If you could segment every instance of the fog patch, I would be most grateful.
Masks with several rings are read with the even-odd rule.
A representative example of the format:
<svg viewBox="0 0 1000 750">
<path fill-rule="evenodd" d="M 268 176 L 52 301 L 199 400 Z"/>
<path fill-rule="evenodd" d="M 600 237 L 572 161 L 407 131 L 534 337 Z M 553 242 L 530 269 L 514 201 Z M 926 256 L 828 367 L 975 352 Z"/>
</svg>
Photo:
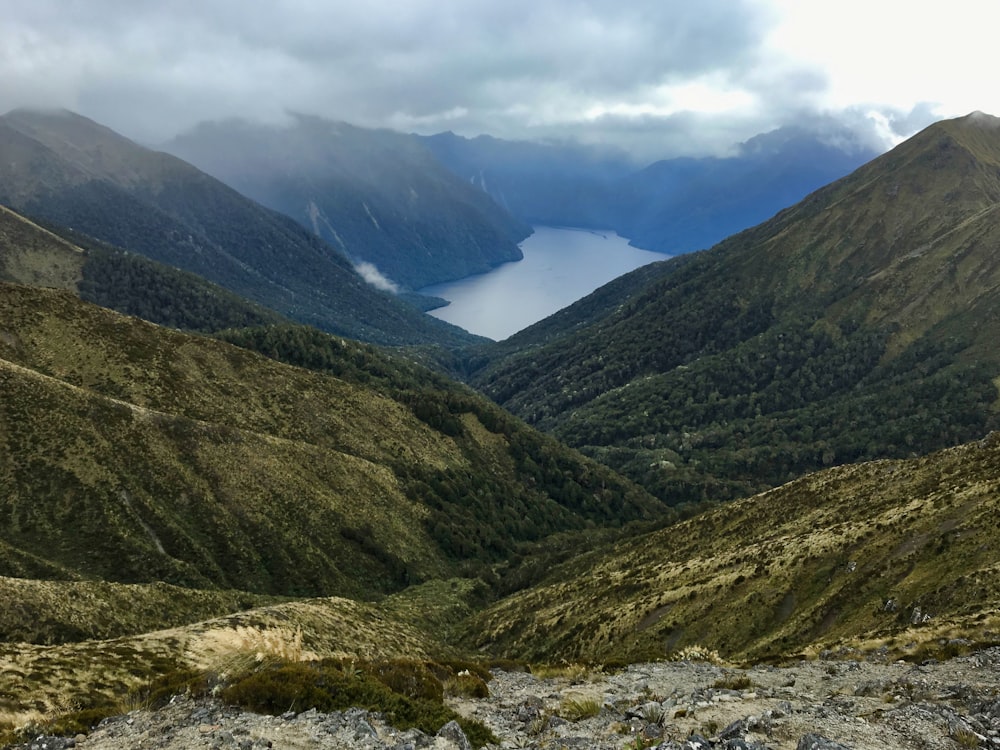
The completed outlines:
<svg viewBox="0 0 1000 750">
<path fill-rule="evenodd" d="M 398 294 L 400 290 L 398 285 L 379 271 L 373 263 L 365 261 L 357 262 L 354 267 L 358 274 L 362 276 L 366 282 L 380 290 L 389 292 L 394 294 Z"/>
</svg>

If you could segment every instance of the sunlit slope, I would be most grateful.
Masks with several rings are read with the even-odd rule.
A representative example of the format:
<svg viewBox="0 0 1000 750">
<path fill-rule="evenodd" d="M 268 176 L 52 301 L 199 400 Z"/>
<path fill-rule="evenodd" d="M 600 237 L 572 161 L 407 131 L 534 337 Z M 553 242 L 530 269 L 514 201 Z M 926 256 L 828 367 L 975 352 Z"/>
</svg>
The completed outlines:
<svg viewBox="0 0 1000 750">
<path fill-rule="evenodd" d="M 978 644 L 997 641 L 1000 551 L 997 530 L 1000 512 L 1000 440 L 995 433 L 986 440 L 911 460 L 879 461 L 826 470 L 667 528 L 576 559 L 553 571 L 547 583 L 501 601 L 476 618 L 468 628 L 469 642 L 494 653 L 537 659 L 635 660 L 664 657 L 687 646 L 702 645 L 736 661 L 780 657 L 842 645 L 869 648 L 884 646 L 904 655 L 921 646 L 933 653 L 948 639 L 963 638 Z"/>
</svg>

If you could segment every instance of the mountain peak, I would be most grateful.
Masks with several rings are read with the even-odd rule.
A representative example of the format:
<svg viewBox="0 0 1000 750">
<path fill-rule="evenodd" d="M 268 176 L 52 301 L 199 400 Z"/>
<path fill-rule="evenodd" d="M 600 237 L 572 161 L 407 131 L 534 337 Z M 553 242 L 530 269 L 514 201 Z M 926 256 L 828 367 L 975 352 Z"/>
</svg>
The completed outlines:
<svg viewBox="0 0 1000 750">
<path fill-rule="evenodd" d="M 961 121 L 973 124 L 990 127 L 1000 127 L 1000 118 L 978 110 L 976 110 L 961 118 L 957 118 Z"/>
</svg>

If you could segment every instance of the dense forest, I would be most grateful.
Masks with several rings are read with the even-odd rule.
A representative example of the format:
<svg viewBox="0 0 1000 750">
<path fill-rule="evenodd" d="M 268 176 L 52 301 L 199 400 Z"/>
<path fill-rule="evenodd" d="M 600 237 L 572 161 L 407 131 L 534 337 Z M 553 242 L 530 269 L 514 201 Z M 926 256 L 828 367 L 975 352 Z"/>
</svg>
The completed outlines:
<svg viewBox="0 0 1000 750">
<path fill-rule="evenodd" d="M 544 570 L 536 565 L 531 576 L 515 568 L 542 538 L 565 531 L 588 531 L 563 548 L 548 550 L 561 556 L 586 547 L 598 536 L 609 538 L 625 525 L 649 528 L 674 521 L 679 514 L 597 462 L 580 472 L 580 456 L 554 438 L 526 427 L 523 422 L 468 388 L 421 365 L 366 344 L 342 339 L 306 326 L 282 324 L 218 332 L 217 337 L 282 362 L 330 374 L 344 380 L 374 388 L 406 406 L 419 419 L 458 444 L 472 469 L 442 469 L 399 462 L 391 467 L 403 484 L 407 497 L 432 509 L 425 524 L 447 556 L 500 586 L 527 585 Z M 494 471 L 496 461 L 508 466 L 506 471 Z M 496 580 L 494 568 L 509 580 Z"/>
</svg>

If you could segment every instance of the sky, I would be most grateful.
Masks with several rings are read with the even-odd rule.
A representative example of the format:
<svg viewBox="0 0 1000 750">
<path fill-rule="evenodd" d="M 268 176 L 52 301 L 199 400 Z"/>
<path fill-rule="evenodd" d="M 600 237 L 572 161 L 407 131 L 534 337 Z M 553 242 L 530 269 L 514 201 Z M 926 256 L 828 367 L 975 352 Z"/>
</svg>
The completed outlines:
<svg viewBox="0 0 1000 750">
<path fill-rule="evenodd" d="M 801 123 L 831 135 L 848 132 L 861 143 L 887 148 L 935 120 L 979 110 L 1000 115 L 1000 86 L 996 85 L 995 31 L 1000 25 L 998 0 L 949 0 L 947 4 L 891 0 L 491 0 L 157 0 L 0 0 L 0 112 L 18 107 L 67 108 L 98 121 L 135 140 L 155 146 L 205 120 L 236 117 L 273 123 L 286 122 L 293 111 L 364 125 L 428 134 L 448 130 L 470 137 L 486 133 L 502 138 L 596 143 L 622 149 L 641 159 L 729 153 L 738 142 L 785 125 Z"/>
</svg>

